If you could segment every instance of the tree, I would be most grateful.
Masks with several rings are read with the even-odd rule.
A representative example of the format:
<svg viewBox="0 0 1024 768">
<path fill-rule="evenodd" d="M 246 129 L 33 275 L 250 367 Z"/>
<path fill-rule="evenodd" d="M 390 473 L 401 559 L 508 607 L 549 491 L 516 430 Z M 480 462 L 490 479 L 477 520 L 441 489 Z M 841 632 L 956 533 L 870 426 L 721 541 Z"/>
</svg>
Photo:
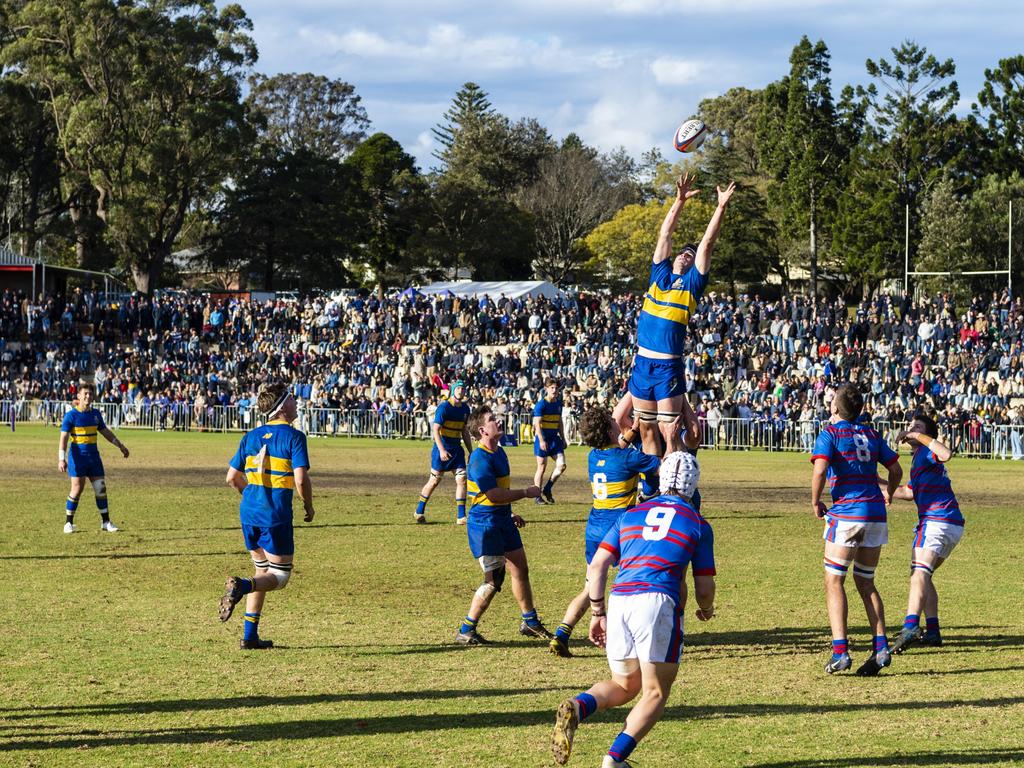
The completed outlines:
<svg viewBox="0 0 1024 768">
<path fill-rule="evenodd" d="M 265 153 L 252 156 L 233 186 L 225 191 L 223 205 L 216 215 L 217 226 L 214 237 L 208 244 L 210 261 L 214 267 L 254 275 L 265 291 L 285 287 L 332 286 L 349 284 L 353 277 L 344 264 L 350 260 L 358 260 L 358 246 L 366 235 L 366 212 L 370 206 L 363 193 L 357 168 L 335 160 L 301 150 L 291 153 Z"/>
<path fill-rule="evenodd" d="M 971 105 L 974 115 L 985 124 L 990 148 L 989 170 L 1006 178 L 1015 173 L 1024 174 L 1024 54 L 999 60 L 997 69 L 986 69 L 984 86 L 978 95 L 978 104 Z"/>
<path fill-rule="evenodd" d="M 586 260 L 586 255 L 579 247 L 579 240 L 600 223 L 608 219 L 623 205 L 633 200 L 636 195 L 621 156 L 601 158 L 587 148 L 570 143 L 541 161 L 539 179 L 516 196 L 517 203 L 534 218 L 534 274 L 559 284 Z"/>
<path fill-rule="evenodd" d="M 246 103 L 260 129 L 261 139 L 284 152 L 302 151 L 343 160 L 365 139 L 370 122 L 353 85 L 346 82 L 308 73 L 286 73 L 269 77 L 256 73 L 249 78 L 250 91 Z"/>
<path fill-rule="evenodd" d="M 362 259 L 372 274 L 372 279 L 382 294 L 385 284 L 402 283 L 415 265 L 407 248 L 410 238 L 423 218 L 426 186 L 415 166 L 415 162 L 394 139 L 383 133 L 376 133 L 358 146 L 345 163 L 355 170 L 366 202 L 366 237 L 361 248 Z"/>
<path fill-rule="evenodd" d="M 467 82 L 457 92 L 450 107 L 444 114 L 444 121 L 432 129 L 432 133 L 442 148 L 433 153 L 436 158 L 442 162 L 442 171 L 450 165 L 450 155 L 460 133 L 482 124 L 496 115 L 485 91 L 475 83 Z"/>
<path fill-rule="evenodd" d="M 75 226 L 80 261 L 87 261 L 87 242 L 99 222 L 140 290 L 148 292 L 157 286 L 166 259 L 192 207 L 214 189 L 230 171 L 247 140 L 238 79 L 255 60 L 255 46 L 247 34 L 252 25 L 238 5 L 226 5 L 221 11 L 205 0 L 28 0 L 12 22 L 18 38 L 4 48 L 3 60 L 16 68 L 18 80 L 43 94 L 56 126 L 63 188 Z"/>
<path fill-rule="evenodd" d="M 608 221 L 596 227 L 583 241 L 590 258 L 588 266 L 601 281 L 613 286 L 640 289 L 647 287 L 652 258 L 662 223 L 671 205 L 671 201 L 652 200 L 644 204 L 633 204 L 623 207 Z M 695 198 L 685 205 L 678 220 L 675 239 L 677 244 L 700 239 L 714 210 L 714 206 Z"/>
<path fill-rule="evenodd" d="M 755 178 L 765 176 L 758 140 L 757 127 L 762 110 L 763 92 L 735 86 L 720 96 L 703 100 L 698 106 L 698 114 L 708 127 L 708 135 L 702 146 L 701 153 L 707 162 L 718 162 L 715 157 L 722 155 L 728 158 L 726 162 L 733 177 Z"/>
</svg>

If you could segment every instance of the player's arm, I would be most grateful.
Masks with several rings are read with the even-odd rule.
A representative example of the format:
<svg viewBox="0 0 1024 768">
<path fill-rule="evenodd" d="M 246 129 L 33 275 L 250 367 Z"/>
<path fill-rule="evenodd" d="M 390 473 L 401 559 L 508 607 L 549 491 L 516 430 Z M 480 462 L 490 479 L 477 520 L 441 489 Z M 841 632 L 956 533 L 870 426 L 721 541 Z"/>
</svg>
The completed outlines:
<svg viewBox="0 0 1024 768">
<path fill-rule="evenodd" d="M 944 463 L 950 460 L 953 454 L 951 449 L 939 440 L 923 433 L 908 431 L 901 436 L 901 442 L 904 442 L 912 446 L 916 444 L 924 447 L 932 452 L 938 462 Z"/>
<path fill-rule="evenodd" d="M 819 519 L 824 517 L 826 512 L 826 508 L 821 499 L 825 486 L 829 462 L 827 458 L 815 458 L 813 466 L 811 484 L 811 496 L 812 510 Z"/>
<path fill-rule="evenodd" d="M 114 434 L 110 429 L 105 426 L 101 426 L 97 431 L 109 442 L 120 450 L 124 458 L 129 457 L 129 452 L 127 448 Z"/>
<path fill-rule="evenodd" d="M 703 621 L 707 621 L 715 615 L 714 605 L 716 590 L 715 577 L 711 575 L 694 575 L 694 585 L 695 597 L 698 604 L 697 618 Z"/>
<path fill-rule="evenodd" d="M 896 489 L 892 496 L 893 499 L 898 499 L 908 501 L 914 501 L 913 490 L 908 485 L 902 485 Z M 887 489 L 888 485 L 888 480 L 880 480 L 880 486 Z"/>
<path fill-rule="evenodd" d="M 59 439 L 58 456 L 58 470 L 63 473 L 67 471 L 67 448 L 69 440 L 69 432 L 62 429 Z"/>
<path fill-rule="evenodd" d="M 710 269 L 711 254 L 720 232 L 722 222 L 726 208 L 735 190 L 735 182 L 731 182 L 724 190 L 717 186 L 718 204 L 698 247 L 694 263 L 700 275 L 707 275 Z"/>
<path fill-rule="evenodd" d="M 547 443 L 543 436 L 542 425 L 542 407 L 543 401 L 540 401 L 535 407 L 532 421 L 534 433 L 539 442 L 540 450 L 547 451 Z"/>
<path fill-rule="evenodd" d="M 441 424 L 435 421 L 431 426 L 433 439 L 442 460 L 446 460 L 449 454 L 445 448 L 440 434 Z"/>
<path fill-rule="evenodd" d="M 233 488 L 240 494 L 242 494 L 247 484 L 247 480 L 243 471 L 237 469 L 233 466 L 229 466 L 225 479 L 225 483 Z"/>
<path fill-rule="evenodd" d="M 496 486 L 485 492 L 481 490 L 480 495 L 486 496 L 493 504 L 500 505 L 509 504 L 527 498 L 538 498 L 540 495 L 540 488 L 536 486 L 530 486 L 524 489 L 505 489 Z"/>
<path fill-rule="evenodd" d="M 470 434 L 468 426 L 464 426 L 462 430 L 462 437 L 464 444 L 466 448 L 466 454 L 467 456 L 472 453 L 473 448 L 471 434 Z"/>
<path fill-rule="evenodd" d="M 312 522 L 315 515 L 315 511 L 313 505 L 313 493 L 311 481 L 307 467 L 300 466 L 294 468 L 294 472 L 296 483 L 296 489 L 303 503 L 305 513 L 303 518 L 305 522 Z"/>
<path fill-rule="evenodd" d="M 691 188 L 695 177 L 688 174 L 683 174 L 676 180 L 676 198 L 672 205 L 663 222 L 652 260 L 654 264 L 659 264 L 672 257 L 672 236 L 675 230 L 679 216 L 686 200 L 697 195 L 699 191 Z"/>
<path fill-rule="evenodd" d="M 591 620 L 589 634 L 589 638 L 596 646 L 605 647 L 607 628 L 605 593 L 609 569 L 617 559 L 617 555 L 603 544 L 595 554 L 587 570 L 587 587 L 591 613 Z"/>
<path fill-rule="evenodd" d="M 888 471 L 887 486 L 885 490 L 887 503 L 891 503 L 891 500 L 895 497 L 900 485 L 903 475 L 903 471 L 897 459 L 888 466 Z"/>
</svg>

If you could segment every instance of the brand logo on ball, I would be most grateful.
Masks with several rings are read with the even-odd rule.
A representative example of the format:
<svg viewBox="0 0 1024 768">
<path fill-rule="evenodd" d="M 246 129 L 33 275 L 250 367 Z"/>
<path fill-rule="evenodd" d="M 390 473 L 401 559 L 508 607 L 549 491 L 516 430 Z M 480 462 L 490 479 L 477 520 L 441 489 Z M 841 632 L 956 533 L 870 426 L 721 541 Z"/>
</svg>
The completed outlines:
<svg viewBox="0 0 1024 768">
<path fill-rule="evenodd" d="M 707 133 L 707 128 L 704 122 L 698 119 L 691 119 L 684 122 L 677 130 L 674 139 L 674 145 L 677 150 L 681 152 L 694 152 L 703 142 Z"/>
</svg>

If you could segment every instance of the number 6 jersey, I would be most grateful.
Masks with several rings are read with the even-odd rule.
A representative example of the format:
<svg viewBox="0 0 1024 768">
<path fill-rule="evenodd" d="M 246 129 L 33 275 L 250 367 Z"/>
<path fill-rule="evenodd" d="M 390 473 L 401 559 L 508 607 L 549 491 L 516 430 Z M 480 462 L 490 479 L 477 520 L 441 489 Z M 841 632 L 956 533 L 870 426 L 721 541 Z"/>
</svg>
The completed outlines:
<svg viewBox="0 0 1024 768">
<path fill-rule="evenodd" d="M 826 459 L 829 463 L 828 476 L 833 504 L 828 514 L 838 520 L 861 522 L 887 522 L 886 507 L 878 482 L 877 462 L 889 468 L 900 459 L 874 428 L 841 420 L 825 426 L 816 440 L 811 458 L 812 463 L 818 459 Z"/>
<path fill-rule="evenodd" d="M 617 558 L 618 571 L 612 590 L 612 595 L 628 595 L 651 592 L 666 594 L 679 604 L 680 585 L 688 564 L 692 561 L 695 575 L 715 575 L 712 528 L 689 502 L 677 496 L 661 495 L 638 505 L 624 513 L 609 530 L 600 546 Z"/>
</svg>

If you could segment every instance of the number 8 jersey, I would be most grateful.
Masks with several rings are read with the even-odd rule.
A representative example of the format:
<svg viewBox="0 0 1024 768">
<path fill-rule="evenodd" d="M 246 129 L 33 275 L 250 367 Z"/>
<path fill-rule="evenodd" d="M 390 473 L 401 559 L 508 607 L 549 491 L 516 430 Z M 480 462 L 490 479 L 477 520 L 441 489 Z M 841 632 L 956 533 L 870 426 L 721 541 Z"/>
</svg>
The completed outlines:
<svg viewBox="0 0 1024 768">
<path fill-rule="evenodd" d="M 628 595 L 653 592 L 666 594 L 679 604 L 680 585 L 688 564 L 692 561 L 695 575 L 711 575 L 715 574 L 711 527 L 689 502 L 677 496 L 661 495 L 638 505 L 624 513 L 609 530 L 599 548 L 609 551 L 617 559 L 618 571 L 612 590 L 612 595 Z"/>
<path fill-rule="evenodd" d="M 827 459 L 829 463 L 828 475 L 833 503 L 828 515 L 839 520 L 861 522 L 887 522 L 886 507 L 878 482 L 877 463 L 881 463 L 888 468 L 898 461 L 898 456 L 875 430 L 868 426 L 841 420 L 825 426 L 816 441 L 811 458 L 812 463 L 818 459 Z"/>
</svg>

